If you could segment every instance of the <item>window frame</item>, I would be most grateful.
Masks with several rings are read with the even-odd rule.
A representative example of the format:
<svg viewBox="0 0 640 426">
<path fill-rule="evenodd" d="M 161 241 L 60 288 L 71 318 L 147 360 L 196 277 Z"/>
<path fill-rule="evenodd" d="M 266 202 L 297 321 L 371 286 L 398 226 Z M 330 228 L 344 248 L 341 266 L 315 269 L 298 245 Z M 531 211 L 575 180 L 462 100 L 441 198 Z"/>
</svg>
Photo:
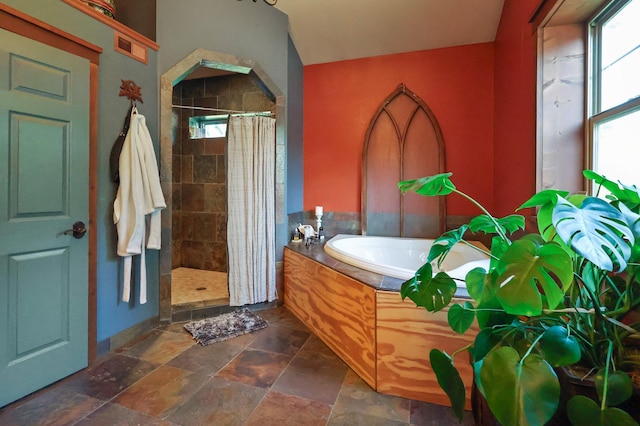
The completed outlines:
<svg viewBox="0 0 640 426">
<path fill-rule="evenodd" d="M 271 111 L 256 111 L 254 112 L 237 113 L 216 115 L 200 116 L 195 116 L 189 117 L 189 128 L 196 127 L 198 128 L 198 136 L 192 136 L 190 131 L 189 140 L 198 139 L 203 139 L 207 138 L 204 132 L 206 124 L 226 124 L 225 135 L 214 137 L 212 138 L 227 138 L 229 118 L 233 116 L 275 116 Z"/>
<path fill-rule="evenodd" d="M 583 169 L 593 169 L 595 148 L 594 133 L 598 124 L 613 117 L 635 111 L 640 105 L 640 97 L 625 102 L 606 111 L 596 111 L 595 107 L 600 107 L 600 98 L 595 102 L 594 92 L 599 94 L 599 79 L 594 78 L 594 67 L 599 66 L 601 51 L 594 48 L 594 35 L 602 29 L 596 25 L 606 23 L 609 18 L 633 0 L 593 0 L 578 7 L 578 3 L 561 0 L 544 0 L 530 19 L 537 35 L 536 122 L 536 190 L 561 187 L 574 193 L 590 192 L 590 183 L 582 175 Z"/>
<path fill-rule="evenodd" d="M 197 135 L 192 135 L 192 132 L 190 131 L 189 139 L 202 139 L 207 137 L 204 132 L 206 124 L 227 124 L 229 116 L 227 113 L 223 115 L 195 116 L 189 117 L 189 128 L 196 127 L 199 129 Z M 226 128 L 225 130 L 225 135 L 219 137 L 226 137 Z"/>
<path fill-rule="evenodd" d="M 595 151 L 597 147 L 597 140 L 596 129 L 598 125 L 640 110 L 640 95 L 625 102 L 602 111 L 602 87 L 600 78 L 602 66 L 602 28 L 612 17 L 629 4 L 633 0 L 610 0 L 587 22 L 587 40 L 586 65 L 588 72 L 587 76 L 586 101 L 586 120 L 587 128 L 585 138 L 585 168 L 595 171 Z M 594 189 L 592 181 L 588 181 L 587 193 L 592 193 Z"/>
</svg>

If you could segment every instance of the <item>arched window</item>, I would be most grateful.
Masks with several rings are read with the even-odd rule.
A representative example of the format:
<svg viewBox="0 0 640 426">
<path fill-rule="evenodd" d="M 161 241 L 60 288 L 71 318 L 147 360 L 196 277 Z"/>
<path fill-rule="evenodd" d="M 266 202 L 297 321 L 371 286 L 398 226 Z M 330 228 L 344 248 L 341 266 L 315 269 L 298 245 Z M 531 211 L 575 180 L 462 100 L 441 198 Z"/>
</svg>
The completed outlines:
<svg viewBox="0 0 640 426">
<path fill-rule="evenodd" d="M 431 238 L 443 233 L 445 225 L 445 206 L 443 197 L 426 197 L 411 193 L 402 195 L 398 188 L 398 182 L 444 172 L 445 164 L 445 154 L 443 139 L 440 127 L 434 115 L 425 102 L 401 83 L 384 101 L 373 116 L 366 134 L 363 150 L 362 177 L 362 229 L 364 234 L 371 235 Z"/>
</svg>

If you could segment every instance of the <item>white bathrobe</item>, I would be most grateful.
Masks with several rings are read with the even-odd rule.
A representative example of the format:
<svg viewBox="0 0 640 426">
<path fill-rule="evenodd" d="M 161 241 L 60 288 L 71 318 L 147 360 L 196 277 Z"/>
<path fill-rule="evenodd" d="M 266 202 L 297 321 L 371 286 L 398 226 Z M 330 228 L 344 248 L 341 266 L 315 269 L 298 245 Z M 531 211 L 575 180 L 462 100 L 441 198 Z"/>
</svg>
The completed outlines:
<svg viewBox="0 0 640 426">
<path fill-rule="evenodd" d="M 153 144 L 143 116 L 133 107 L 130 128 L 126 136 L 119 159 L 119 168 L 120 184 L 114 204 L 114 221 L 116 225 L 118 237 L 117 254 L 124 258 L 124 272 L 123 301 L 129 302 L 130 298 L 132 256 L 141 254 L 140 269 L 140 303 L 145 304 L 147 299 L 145 252 L 146 216 L 150 215 L 149 233 L 146 247 L 150 249 L 161 249 L 161 221 L 160 212 L 166 205 L 160 184 L 158 169 Z"/>
</svg>

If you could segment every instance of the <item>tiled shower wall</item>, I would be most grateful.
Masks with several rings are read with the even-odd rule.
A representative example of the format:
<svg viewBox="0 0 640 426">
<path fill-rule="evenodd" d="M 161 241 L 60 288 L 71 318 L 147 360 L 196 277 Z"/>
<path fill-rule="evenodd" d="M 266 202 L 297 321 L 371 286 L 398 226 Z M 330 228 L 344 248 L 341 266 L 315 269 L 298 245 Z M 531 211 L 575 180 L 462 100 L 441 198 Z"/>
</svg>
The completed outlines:
<svg viewBox="0 0 640 426">
<path fill-rule="evenodd" d="M 205 111 L 173 108 L 176 136 L 173 151 L 172 258 L 172 268 L 185 267 L 223 272 L 227 272 L 226 222 L 227 198 L 226 187 L 225 159 L 226 138 L 206 139 L 189 139 L 189 117 L 201 115 L 218 115 L 223 112 Z M 244 111 L 271 111 L 275 106 L 249 76 L 238 74 L 225 76 L 204 78 L 183 81 L 173 87 L 173 103 L 176 105 Z"/>
</svg>

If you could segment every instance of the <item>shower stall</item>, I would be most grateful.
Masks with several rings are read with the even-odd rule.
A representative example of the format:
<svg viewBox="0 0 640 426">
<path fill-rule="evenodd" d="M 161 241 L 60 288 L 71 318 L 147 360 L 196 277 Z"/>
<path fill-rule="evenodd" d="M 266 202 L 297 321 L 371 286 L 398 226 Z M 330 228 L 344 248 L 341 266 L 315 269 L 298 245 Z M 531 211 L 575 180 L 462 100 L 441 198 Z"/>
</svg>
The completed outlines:
<svg viewBox="0 0 640 426">
<path fill-rule="evenodd" d="M 258 85 L 251 75 L 220 71 L 199 67 L 173 88 L 172 105 L 172 131 L 173 135 L 172 160 L 172 239 L 171 303 L 173 312 L 212 306 L 229 305 L 229 296 L 227 277 L 227 220 L 226 123 L 229 113 L 254 112 L 275 112 L 274 104 Z"/>
</svg>

